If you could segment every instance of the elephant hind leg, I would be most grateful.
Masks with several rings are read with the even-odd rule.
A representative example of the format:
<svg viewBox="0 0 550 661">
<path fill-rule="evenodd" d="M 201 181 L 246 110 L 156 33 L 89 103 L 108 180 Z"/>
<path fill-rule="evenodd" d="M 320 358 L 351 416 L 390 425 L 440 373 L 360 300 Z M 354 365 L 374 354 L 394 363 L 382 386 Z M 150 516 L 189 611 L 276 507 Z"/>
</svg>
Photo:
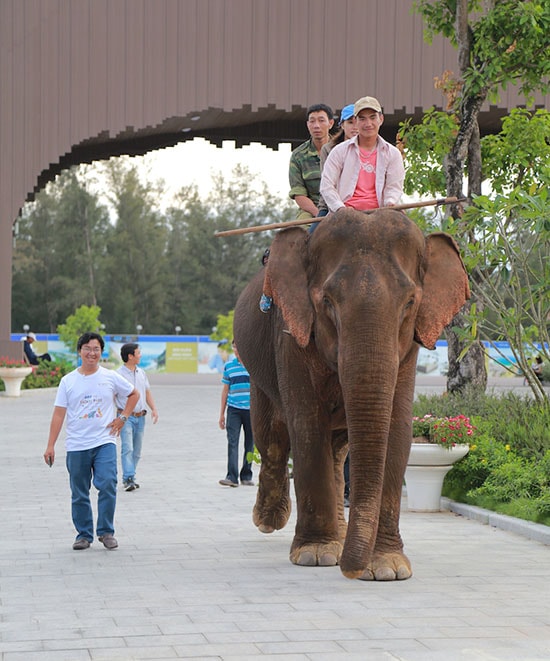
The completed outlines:
<svg viewBox="0 0 550 661">
<path fill-rule="evenodd" d="M 344 465 L 348 452 L 348 447 L 347 430 L 335 430 L 332 438 L 333 450 L 334 473 L 337 499 L 338 533 L 340 541 L 344 543 L 347 532 L 348 525 L 345 517 L 344 504 L 345 483 L 344 474 Z"/>
<path fill-rule="evenodd" d="M 291 511 L 291 501 L 289 493 L 289 481 L 288 460 L 290 452 L 290 443 L 287 429 L 283 422 L 276 418 L 276 414 L 269 400 L 261 391 L 256 391 L 256 410 L 251 408 L 254 437 L 261 456 L 261 465 L 259 477 L 259 484 L 256 501 L 253 511 L 253 521 L 262 533 L 270 533 L 283 528 L 288 521 Z"/>
</svg>

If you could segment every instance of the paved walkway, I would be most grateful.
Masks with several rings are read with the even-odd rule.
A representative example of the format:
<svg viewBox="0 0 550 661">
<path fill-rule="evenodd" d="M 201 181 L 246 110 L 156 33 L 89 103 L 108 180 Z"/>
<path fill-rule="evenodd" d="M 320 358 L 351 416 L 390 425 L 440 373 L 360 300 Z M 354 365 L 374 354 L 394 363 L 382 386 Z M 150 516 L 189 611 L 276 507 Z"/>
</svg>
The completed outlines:
<svg viewBox="0 0 550 661">
<path fill-rule="evenodd" d="M 70 519 L 68 485 L 61 440 L 56 464 L 50 470 L 42 461 L 55 391 L 25 391 L 19 399 L 0 398 L 0 486 L 2 521 L 0 541 L 0 660 L 5 661 L 118 661 L 185 658 L 209 660 L 284 659 L 290 661 L 349 659 L 376 661 L 526 661 L 550 658 L 550 546 L 449 512 L 426 514 L 402 512 L 402 532 L 415 575 L 405 582 L 375 583 L 345 580 L 338 568 L 299 568 L 287 561 L 295 519 L 282 531 L 264 536 L 250 522 L 255 488 L 223 489 L 216 481 L 225 475 L 226 435 L 217 428 L 220 385 L 199 379 L 200 385 L 155 384 L 161 419 L 158 425 L 147 427 L 145 449 L 139 472 L 140 491 L 119 494 L 116 523 L 119 550 L 108 552 L 96 541 L 88 551 L 72 552 L 74 533 Z"/>
</svg>

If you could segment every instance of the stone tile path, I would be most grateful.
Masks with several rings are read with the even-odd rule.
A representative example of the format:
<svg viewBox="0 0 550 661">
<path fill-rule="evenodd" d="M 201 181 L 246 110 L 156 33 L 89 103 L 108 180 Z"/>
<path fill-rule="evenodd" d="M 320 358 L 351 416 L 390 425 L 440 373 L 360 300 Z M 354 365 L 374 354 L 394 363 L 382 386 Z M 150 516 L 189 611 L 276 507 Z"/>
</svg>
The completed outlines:
<svg viewBox="0 0 550 661">
<path fill-rule="evenodd" d="M 344 659 L 378 661 L 525 661 L 550 659 L 550 546 L 449 512 L 433 514 L 402 513 L 402 533 L 415 575 L 409 581 L 390 583 L 348 581 L 337 568 L 299 568 L 287 561 L 295 519 L 281 532 L 261 535 L 250 521 L 256 488 L 222 488 L 217 480 L 225 475 L 226 435 L 217 428 L 220 386 L 203 380 L 200 385 L 154 385 L 162 420 L 154 427 L 149 422 L 138 478 L 142 487 L 133 493 L 119 493 L 116 522 L 119 550 L 108 552 L 96 541 L 88 551 L 73 552 L 74 531 L 70 519 L 70 499 L 62 440 L 58 444 L 58 460 L 51 470 L 42 460 L 55 391 L 26 391 L 17 400 L 0 396 L 0 486 L 1 508 L 0 564 L 0 661 L 111 661 L 187 659 L 318 661 Z"/>
</svg>

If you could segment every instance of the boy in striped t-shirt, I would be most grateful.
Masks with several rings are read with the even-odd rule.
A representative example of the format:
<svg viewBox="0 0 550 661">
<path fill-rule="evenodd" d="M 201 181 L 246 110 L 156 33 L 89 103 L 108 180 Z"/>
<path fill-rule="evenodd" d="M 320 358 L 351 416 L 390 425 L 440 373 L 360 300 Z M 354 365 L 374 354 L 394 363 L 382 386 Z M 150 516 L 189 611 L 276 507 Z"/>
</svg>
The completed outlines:
<svg viewBox="0 0 550 661">
<path fill-rule="evenodd" d="M 250 415 L 250 375 L 240 361 L 240 357 L 234 340 L 231 345 L 236 356 L 225 364 L 222 379 L 221 408 L 219 422 L 220 429 L 226 429 L 228 444 L 228 464 L 226 478 L 219 480 L 222 486 L 239 487 L 239 478 L 242 485 L 254 486 L 251 462 L 247 458 L 248 453 L 253 453 L 254 445 Z M 242 468 L 239 475 L 238 466 L 239 460 L 238 455 L 240 431 L 242 426 L 244 433 L 244 452 Z M 227 420 L 225 415 L 227 407 Z"/>
</svg>

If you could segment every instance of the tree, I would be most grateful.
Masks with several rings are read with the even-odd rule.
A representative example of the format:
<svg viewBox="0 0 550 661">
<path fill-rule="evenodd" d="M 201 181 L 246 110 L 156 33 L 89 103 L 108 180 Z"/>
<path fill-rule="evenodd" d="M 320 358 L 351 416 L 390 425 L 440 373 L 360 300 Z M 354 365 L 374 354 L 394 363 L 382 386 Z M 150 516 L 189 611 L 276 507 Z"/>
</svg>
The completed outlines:
<svg viewBox="0 0 550 661">
<path fill-rule="evenodd" d="M 456 77 L 446 75 L 439 81 L 449 100 L 449 108 L 456 118 L 456 129 L 443 162 L 447 195 L 464 198 L 464 177 L 468 174 L 468 198 L 481 194 L 482 170 L 478 116 L 484 101 L 493 98 L 510 84 L 518 84 L 520 91 L 528 98 L 537 90 L 546 92 L 549 88 L 550 61 L 548 57 L 550 26 L 550 4 L 545 0 L 417 0 L 415 7 L 426 23 L 426 35 L 429 40 L 436 34 L 443 34 L 458 48 L 458 73 Z M 483 351 L 478 343 L 467 347 L 461 343 L 455 333 L 446 333 L 450 348 L 448 390 L 459 390 L 468 382 L 484 384 L 486 380 Z M 460 235 L 464 229 L 461 223 L 461 206 L 455 205 L 449 210 Z M 465 326 L 460 313 L 451 324 L 456 326 Z"/>
<path fill-rule="evenodd" d="M 73 168 L 64 172 L 51 184 L 37 196 L 36 201 L 25 210 L 19 223 L 16 246 L 14 253 L 13 318 L 17 327 L 26 322 L 36 328 L 46 328 L 53 332 L 60 321 L 80 304 L 95 305 L 98 300 L 97 274 L 102 268 L 102 261 L 105 255 L 104 237 L 108 224 L 107 210 L 81 181 L 86 169 Z"/>
<path fill-rule="evenodd" d="M 221 341 L 225 340 L 231 342 L 233 336 L 233 332 L 234 310 L 231 310 L 227 315 L 218 314 L 216 324 L 210 336 L 211 339 Z"/>
<path fill-rule="evenodd" d="M 543 353 L 550 362 L 548 351 L 548 321 L 550 314 L 550 225 L 547 190 L 550 183 L 550 113 L 542 109 L 532 113 L 523 109 L 515 109 L 503 121 L 502 131 L 498 134 L 485 136 L 480 140 L 485 171 L 491 174 L 491 196 L 476 196 L 458 224 L 448 220 L 447 228 L 454 232 L 459 227 L 471 240 L 464 242 L 462 251 L 471 279 L 472 289 L 478 302 L 464 318 L 465 327 L 456 334 L 465 347 L 472 341 L 472 328 L 485 342 L 508 341 L 519 368 L 526 375 L 536 398 L 542 401 L 547 397 L 532 369 L 531 364 L 534 353 Z M 409 129 L 407 133 L 411 148 L 411 166 L 407 171 L 406 187 L 427 190 L 427 186 L 437 185 L 440 170 L 437 166 L 437 160 L 452 137 L 453 125 L 437 119 L 438 113 L 429 112 L 423 123 Z M 432 229 L 424 217 L 423 224 L 426 229 Z M 439 144 L 430 146 L 430 136 Z M 429 162 L 430 151 L 434 158 Z"/>
<path fill-rule="evenodd" d="M 465 247 L 467 263 L 474 274 L 473 283 L 479 300 L 483 301 L 483 309 L 471 323 L 477 323 L 486 340 L 507 339 L 519 368 L 525 374 L 536 400 L 547 402 L 547 394 L 532 369 L 533 355 L 540 354 L 550 361 L 548 321 L 550 317 L 550 209 L 548 197 L 548 188 L 550 184 L 550 113 L 542 109 L 534 113 L 516 108 L 503 121 L 503 128 L 499 134 L 483 137 L 481 144 L 484 164 L 492 174 L 492 196 L 477 196 L 463 219 L 467 230 L 477 238 Z"/>
<path fill-rule="evenodd" d="M 102 325 L 99 319 L 101 309 L 97 306 L 88 306 L 82 305 L 73 314 L 68 316 L 65 324 L 60 324 L 57 329 L 59 335 L 59 339 L 71 350 L 76 351 L 77 340 L 84 332 L 100 332 Z"/>
<path fill-rule="evenodd" d="M 191 332 L 210 334 L 219 314 L 224 314 L 233 308 L 240 293 L 253 274 L 260 268 L 261 256 L 271 241 L 270 233 L 251 233 L 225 237 L 214 236 L 217 231 L 285 221 L 293 217 L 291 204 L 283 204 L 269 192 L 265 183 L 260 181 L 246 168 L 238 165 L 227 180 L 220 174 L 214 177 L 215 187 L 205 201 L 200 199 L 195 187 L 185 187 L 180 193 L 178 205 L 169 210 L 170 235 L 167 252 L 169 270 L 168 289 L 175 320 Z"/>
<path fill-rule="evenodd" d="M 127 159 L 111 160 L 107 166 L 107 183 L 99 193 L 91 193 L 81 179 L 90 174 L 79 167 L 66 172 L 37 196 L 36 201 L 26 209 L 19 224 L 14 262 L 14 321 L 20 328 L 25 323 L 52 331 L 79 305 L 98 305 L 109 333 L 132 333 L 139 323 L 147 333 L 170 333 L 179 325 L 185 332 L 209 334 L 218 314 L 232 310 L 241 290 L 260 266 L 261 256 L 272 240 L 269 232 L 216 238 L 215 231 L 287 220 L 292 217 L 292 203 L 282 203 L 247 168 L 237 167 L 228 178 L 217 175 L 213 192 L 203 200 L 195 187 L 184 187 L 174 205 L 165 212 L 160 209 L 160 183 L 142 180 L 136 167 Z"/>
<path fill-rule="evenodd" d="M 167 234 L 165 219 L 158 209 L 158 190 L 155 184 L 141 181 L 136 167 L 123 160 L 109 162 L 107 169 L 109 188 L 108 194 L 114 211 L 114 222 L 106 236 L 107 258 L 102 280 L 101 299 L 110 332 L 133 332 L 137 324 L 141 324 L 148 334 L 162 332 L 166 325 L 164 316 L 166 299 L 164 254 L 166 246 Z"/>
</svg>

